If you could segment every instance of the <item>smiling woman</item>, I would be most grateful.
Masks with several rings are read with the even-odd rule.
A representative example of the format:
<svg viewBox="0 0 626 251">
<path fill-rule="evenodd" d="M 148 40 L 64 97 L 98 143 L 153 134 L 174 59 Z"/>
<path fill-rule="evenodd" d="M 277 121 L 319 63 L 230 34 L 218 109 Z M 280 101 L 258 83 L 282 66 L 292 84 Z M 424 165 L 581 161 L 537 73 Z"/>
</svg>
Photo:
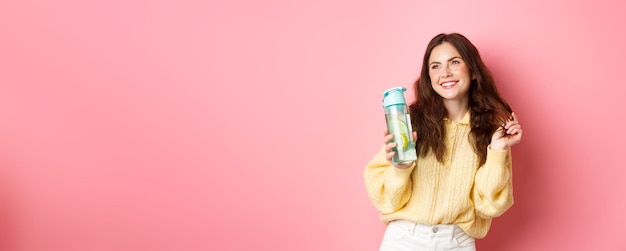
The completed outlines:
<svg viewBox="0 0 626 251">
<path fill-rule="evenodd" d="M 475 238 L 482 238 L 486 236 L 493 218 L 501 215 L 513 205 L 511 147 L 521 141 L 522 130 L 518 120 L 505 100 L 499 95 L 493 80 L 473 44 L 461 34 L 439 34 L 431 40 L 425 54 L 420 77 L 414 84 L 417 99 L 410 107 L 412 125 L 418 136 L 416 147 L 419 155 L 416 161 L 404 164 L 391 164 L 395 152 L 389 151 L 398 145 L 391 141 L 393 135 L 386 135 L 382 149 L 369 163 L 365 171 L 366 186 L 371 200 L 380 213 L 382 221 L 388 225 L 379 250 L 441 250 L 475 250 Z"/>
<path fill-rule="evenodd" d="M 469 70 L 456 48 L 448 42 L 444 42 L 433 49 L 432 53 L 429 59 L 429 75 L 431 79 L 431 83 L 434 90 L 443 98 L 444 102 L 454 107 L 455 105 L 466 106 L 468 97 L 467 93 L 469 89 L 471 80 L 475 80 L 475 76 L 469 72 Z M 461 118 L 456 118 L 457 120 Z"/>
<path fill-rule="evenodd" d="M 523 142 L 513 147 L 514 206 L 492 222 L 487 237 L 475 240 L 478 250 L 626 250 L 623 227 L 626 221 L 625 175 L 622 124 L 607 116 L 623 114 L 625 86 L 619 81 L 626 56 L 625 10 L 626 1 L 608 0 L 451 1 L 442 11 L 441 1 L 284 1 L 122 0 L 100 1 L 69 0 L 53 1 L 0 1 L 0 235 L 0 250 L 22 251 L 179 250 L 296 250 L 300 251 L 377 250 L 386 227 L 365 192 L 363 169 L 383 143 L 379 134 L 385 127 L 379 94 L 391 86 L 409 87 L 417 79 L 428 42 L 439 32 L 458 31 L 470 38 L 494 76 L 500 93 L 515 110 L 524 126 Z M 472 156 L 472 144 L 466 144 L 468 124 L 475 125 L 476 114 L 498 102 L 489 99 L 485 77 L 467 49 L 452 41 L 461 61 L 474 74 L 476 85 L 470 83 L 471 120 L 444 119 L 444 101 L 433 88 L 428 66 L 421 76 L 426 90 L 406 92 L 409 105 L 416 99 L 424 101 L 420 126 L 419 144 L 442 158 L 429 168 L 419 160 L 412 174 L 431 172 L 440 175 L 405 188 L 423 189 L 445 198 L 411 196 L 407 202 L 429 204 L 422 210 L 443 209 L 445 199 L 461 205 L 454 197 L 464 191 L 442 192 L 444 175 L 465 182 L 477 182 L 486 176 L 451 176 L 436 164 L 463 161 L 459 152 Z M 451 81 L 460 79 L 450 58 L 435 59 Z M 455 222 L 451 214 L 424 217 L 430 221 Z M 405 175 L 402 169 L 389 169 L 389 178 Z M 487 137 L 476 141 L 491 143 L 491 131 Z M 391 216 L 383 205 L 385 220 Z M 459 244 L 473 240 L 459 238 Z M 392 181 L 387 188 L 401 185 Z"/>
</svg>

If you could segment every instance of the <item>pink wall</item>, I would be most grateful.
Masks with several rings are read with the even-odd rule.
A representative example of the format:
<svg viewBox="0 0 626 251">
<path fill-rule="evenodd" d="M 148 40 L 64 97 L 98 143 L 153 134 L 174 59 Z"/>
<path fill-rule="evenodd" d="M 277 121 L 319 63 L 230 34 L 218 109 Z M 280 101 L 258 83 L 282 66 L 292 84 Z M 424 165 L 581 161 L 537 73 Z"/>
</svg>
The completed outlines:
<svg viewBox="0 0 626 251">
<path fill-rule="evenodd" d="M 381 146 L 384 123 L 381 105 L 382 91 L 397 84 L 409 87 L 416 76 L 426 42 L 439 32 L 461 32 L 473 40 L 496 76 L 502 93 L 516 110 L 525 130 L 523 142 L 514 148 L 514 177 L 516 205 L 505 215 L 495 220 L 490 235 L 478 242 L 479 250 L 626 250 L 623 226 L 626 222 L 626 207 L 623 122 L 625 49 L 625 1 L 594 0 L 578 1 L 403 1 L 221 1 L 37 1 L 28 0 L 0 2 L 0 250 L 25 250 L 377 250 L 384 228 L 367 197 L 362 178 L 363 167 Z"/>
</svg>

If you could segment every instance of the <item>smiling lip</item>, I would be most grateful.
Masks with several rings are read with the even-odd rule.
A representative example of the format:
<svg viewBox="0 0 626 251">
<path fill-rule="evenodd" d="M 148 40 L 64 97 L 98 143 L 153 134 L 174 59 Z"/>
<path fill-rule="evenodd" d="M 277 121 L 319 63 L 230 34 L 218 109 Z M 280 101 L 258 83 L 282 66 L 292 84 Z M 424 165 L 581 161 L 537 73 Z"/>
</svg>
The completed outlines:
<svg viewBox="0 0 626 251">
<path fill-rule="evenodd" d="M 457 84 L 457 81 L 447 81 L 440 84 L 444 89 L 449 89 L 453 87 Z"/>
</svg>

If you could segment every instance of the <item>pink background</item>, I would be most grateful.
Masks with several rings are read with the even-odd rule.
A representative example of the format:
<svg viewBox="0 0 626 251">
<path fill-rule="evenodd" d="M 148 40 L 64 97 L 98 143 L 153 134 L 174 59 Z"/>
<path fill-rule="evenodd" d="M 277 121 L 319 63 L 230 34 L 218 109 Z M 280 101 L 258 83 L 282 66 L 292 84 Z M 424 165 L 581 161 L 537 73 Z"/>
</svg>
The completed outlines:
<svg viewBox="0 0 626 251">
<path fill-rule="evenodd" d="M 624 135 L 624 63 L 626 59 L 625 1 L 493 1 L 241 1 L 81 1 L 75 0 L 41 1 L 22 0 L 0 2 L 0 250 L 377 250 L 384 228 L 366 195 L 362 175 L 364 167 L 381 146 L 385 123 L 381 103 L 383 90 L 400 84 L 409 88 L 416 77 L 425 46 L 431 37 L 441 32 L 462 32 L 478 46 L 505 96 L 519 116 L 524 129 L 524 141 L 514 148 L 515 206 L 502 217 L 495 219 L 490 234 L 477 242 L 480 250 L 625 250 L 626 201 Z"/>
</svg>

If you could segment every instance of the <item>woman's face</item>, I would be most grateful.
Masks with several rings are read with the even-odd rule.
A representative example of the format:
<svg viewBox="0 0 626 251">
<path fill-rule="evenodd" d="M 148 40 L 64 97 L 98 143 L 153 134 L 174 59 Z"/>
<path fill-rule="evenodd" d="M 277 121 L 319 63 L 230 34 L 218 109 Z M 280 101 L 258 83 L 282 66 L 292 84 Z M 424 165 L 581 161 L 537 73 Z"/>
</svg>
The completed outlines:
<svg viewBox="0 0 626 251">
<path fill-rule="evenodd" d="M 433 49 L 428 60 L 429 74 L 431 81 L 432 88 L 446 101 L 463 101 L 467 102 L 469 94 L 468 93 L 471 81 L 474 78 L 470 72 L 467 65 L 455 47 L 446 41 Z"/>
</svg>

